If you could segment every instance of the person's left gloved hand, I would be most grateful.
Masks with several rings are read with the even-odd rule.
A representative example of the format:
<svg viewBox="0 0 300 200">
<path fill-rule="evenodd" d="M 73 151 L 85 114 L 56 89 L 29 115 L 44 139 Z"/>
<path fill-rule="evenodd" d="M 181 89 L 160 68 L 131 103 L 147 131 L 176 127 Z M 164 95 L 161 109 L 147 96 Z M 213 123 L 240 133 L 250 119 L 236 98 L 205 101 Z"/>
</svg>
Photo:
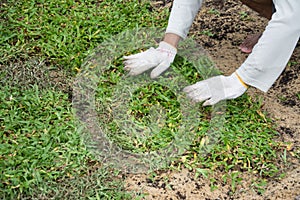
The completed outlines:
<svg viewBox="0 0 300 200">
<path fill-rule="evenodd" d="M 200 81 L 190 86 L 185 87 L 183 91 L 188 94 L 186 95 L 193 100 L 195 102 L 199 102 L 204 101 L 203 106 L 213 105 L 217 103 L 222 100 L 231 99 L 232 99 L 236 98 L 240 96 L 247 90 L 247 86 L 240 78 L 235 72 L 229 76 L 225 76 L 221 75 L 210 78 L 206 80 Z"/>
</svg>

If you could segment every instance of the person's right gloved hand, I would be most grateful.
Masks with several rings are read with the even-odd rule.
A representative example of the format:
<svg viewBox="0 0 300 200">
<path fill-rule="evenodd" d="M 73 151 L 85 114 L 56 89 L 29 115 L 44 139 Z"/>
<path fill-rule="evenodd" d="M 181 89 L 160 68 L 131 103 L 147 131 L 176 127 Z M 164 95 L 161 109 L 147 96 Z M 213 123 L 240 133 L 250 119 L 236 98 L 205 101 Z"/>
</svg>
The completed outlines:
<svg viewBox="0 0 300 200">
<path fill-rule="evenodd" d="M 172 62 L 173 62 L 177 52 L 177 49 L 171 45 L 163 41 L 162 41 L 156 49 L 152 47 L 149 49 L 143 52 L 136 54 L 128 56 L 124 56 L 125 61 L 124 62 L 125 66 L 125 70 L 129 71 L 129 75 L 135 76 L 140 74 L 152 68 L 154 68 L 152 71 L 150 75 L 151 78 L 155 78 L 157 77 L 162 73 L 169 68 Z"/>
<path fill-rule="evenodd" d="M 246 91 L 248 87 L 239 76 L 236 72 L 229 76 L 225 76 L 221 75 L 209 78 L 210 79 L 203 80 L 196 83 L 192 85 L 186 87 L 182 90 L 187 94 L 187 96 L 195 102 L 199 102 L 204 101 L 203 106 L 213 105 L 217 103 L 222 100 L 230 99 L 234 99 L 240 96 Z"/>
</svg>

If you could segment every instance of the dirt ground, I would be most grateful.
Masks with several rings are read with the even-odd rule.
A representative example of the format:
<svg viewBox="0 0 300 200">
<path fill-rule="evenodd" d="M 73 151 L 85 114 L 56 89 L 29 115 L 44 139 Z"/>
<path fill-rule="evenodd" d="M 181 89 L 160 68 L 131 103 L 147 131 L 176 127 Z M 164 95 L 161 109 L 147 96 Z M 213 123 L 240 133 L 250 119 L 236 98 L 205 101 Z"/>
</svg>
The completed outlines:
<svg viewBox="0 0 300 200">
<path fill-rule="evenodd" d="M 265 191 L 262 195 L 253 190 L 251 179 L 252 181 L 256 178 L 254 174 L 243 174 L 243 181 L 237 188 L 236 192 L 232 195 L 230 184 L 225 185 L 217 182 L 218 189 L 211 191 L 208 179 L 194 178 L 195 174 L 187 170 L 176 172 L 160 172 L 154 179 L 149 179 L 149 175 L 145 174 L 133 175 L 128 176 L 126 180 L 126 187 L 128 191 L 135 191 L 139 194 L 147 194 L 143 199 L 167 199 L 165 200 L 185 199 L 189 200 L 216 199 L 279 199 L 296 200 L 300 199 L 300 164 L 299 159 L 295 159 L 288 155 L 289 164 L 285 167 L 286 175 L 283 179 L 270 179 L 265 187 Z M 196 40 L 206 48 L 216 64 L 225 75 L 230 74 L 238 68 L 246 58 L 247 54 L 242 53 L 238 48 L 247 35 L 262 32 L 268 21 L 262 18 L 238 1 L 228 0 L 222 6 L 214 0 L 207 0 L 193 25 L 190 34 L 194 36 Z M 273 86 L 268 93 L 263 93 L 253 88 L 249 89 L 247 93 L 255 98 L 259 97 L 263 97 L 263 108 L 270 116 L 278 126 L 278 132 L 281 134 L 279 140 L 292 142 L 294 148 L 299 150 L 300 144 L 300 99 L 297 95 L 300 91 L 299 87 L 300 83 L 299 75 L 300 67 L 300 45 L 298 44 L 288 65 L 285 70 Z M 171 3 L 167 1 L 156 1 L 156 5 L 170 7 Z M 200 33 L 204 30 L 208 30 L 212 35 Z M 218 15 L 213 11 L 218 10 Z"/>
</svg>

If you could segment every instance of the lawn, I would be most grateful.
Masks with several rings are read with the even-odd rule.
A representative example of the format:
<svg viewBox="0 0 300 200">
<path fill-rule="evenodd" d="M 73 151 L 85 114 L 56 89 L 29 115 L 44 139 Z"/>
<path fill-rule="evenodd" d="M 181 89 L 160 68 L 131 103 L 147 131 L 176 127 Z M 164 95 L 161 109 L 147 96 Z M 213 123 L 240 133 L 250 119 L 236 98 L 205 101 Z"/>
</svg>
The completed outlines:
<svg viewBox="0 0 300 200">
<path fill-rule="evenodd" d="M 1 3 L 0 14 L 1 40 L 0 65 L 1 102 L 0 107 L 0 199 L 51 199 L 131 199 L 132 194 L 124 189 L 122 171 L 104 165 L 99 158 L 89 147 L 84 137 L 88 131 L 73 110 L 72 100 L 75 96 L 72 92 L 73 81 L 85 70 L 87 57 L 94 54 L 100 46 L 106 50 L 109 46 L 102 46 L 109 41 L 115 40 L 118 35 L 128 30 L 136 30 L 143 27 L 161 28 L 166 26 L 169 13 L 169 9 L 155 9 L 148 2 L 133 0 L 121 1 L 101 0 L 53 0 L 49 1 L 35 0 L 7 0 Z M 276 133 L 275 126 L 262 110 L 260 101 L 245 94 L 241 98 L 228 102 L 222 115 L 224 122 L 219 130 L 209 131 L 212 120 L 211 114 L 214 108 L 203 108 L 199 103 L 193 107 L 193 114 L 197 114 L 197 120 L 193 119 L 193 140 L 184 147 L 184 151 L 165 166 L 164 170 L 179 170 L 185 167 L 195 172 L 196 176 L 207 177 L 216 170 L 222 171 L 224 182 L 230 181 L 233 193 L 237 184 L 241 181 L 240 174 L 246 171 L 258 175 L 260 181 L 271 177 L 280 176 L 280 156 L 283 151 L 282 144 L 275 142 Z M 106 131 L 109 138 L 123 148 L 136 153 L 154 151 L 167 146 L 173 141 L 178 130 L 179 124 L 186 123 L 179 108 L 184 100 L 175 95 L 171 90 L 158 82 L 153 82 L 135 90 L 130 99 L 129 112 L 133 119 L 144 127 L 149 125 L 148 116 L 152 107 L 161 106 L 166 113 L 163 127 L 150 136 L 142 137 L 136 133 L 128 136 L 119 130 L 123 120 L 122 117 L 116 120 L 109 114 L 109 107 L 112 103 L 113 90 L 125 75 L 121 56 L 112 58 L 110 65 L 97 77 L 94 100 L 99 125 Z M 204 78 L 203 73 L 193 66 L 193 63 L 178 55 L 171 69 L 181 75 L 187 83 L 193 83 Z M 218 142 L 203 156 L 203 150 L 207 143 L 207 133 L 219 135 Z M 143 49 L 134 45 L 131 50 L 126 48 L 125 55 Z M 212 189 L 214 180 L 207 180 L 212 182 Z"/>
</svg>

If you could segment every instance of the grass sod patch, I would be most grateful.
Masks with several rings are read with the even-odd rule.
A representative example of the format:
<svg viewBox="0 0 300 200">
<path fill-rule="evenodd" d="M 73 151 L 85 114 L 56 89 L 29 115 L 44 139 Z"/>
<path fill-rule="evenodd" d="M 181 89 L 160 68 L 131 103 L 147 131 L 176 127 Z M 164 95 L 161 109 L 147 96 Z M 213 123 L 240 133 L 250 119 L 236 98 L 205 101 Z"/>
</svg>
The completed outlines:
<svg viewBox="0 0 300 200">
<path fill-rule="evenodd" d="M 54 92 L 50 90 L 44 91 L 39 91 L 37 87 L 24 91 L 20 91 L 11 87 L 3 87 L 0 93 L 1 102 L 0 117 L 0 135 L 1 139 L 0 152 L 0 189 L 0 195 L 1 199 L 9 199 L 24 198 L 32 196 L 41 196 L 54 194 L 65 195 L 58 192 L 69 189 L 64 188 L 67 184 L 71 191 L 73 186 L 78 190 L 85 185 L 91 184 L 86 181 L 83 185 L 86 175 L 89 168 L 94 167 L 91 164 L 92 156 L 88 152 L 82 143 L 79 130 L 73 117 L 67 95 L 59 92 Z M 119 189 L 109 181 L 107 186 L 103 181 L 109 173 L 102 171 L 98 177 L 92 176 L 97 180 L 87 179 L 95 184 L 95 191 L 77 191 L 78 196 L 85 194 L 96 197 L 96 195 L 103 197 L 112 195 L 114 188 Z"/>
<path fill-rule="evenodd" d="M 261 177 L 273 177 L 279 174 L 279 167 L 277 163 L 278 157 L 278 143 L 272 140 L 277 134 L 275 128 L 270 119 L 268 119 L 262 111 L 260 101 L 255 101 L 246 94 L 236 100 L 227 101 L 227 110 L 225 114 L 225 122 L 224 127 L 220 127 L 220 140 L 219 144 L 214 146 L 208 155 L 202 156 L 203 149 L 206 142 L 205 134 L 209 129 L 211 107 L 203 108 L 199 103 L 196 108 L 197 112 L 201 113 L 201 118 L 199 118 L 199 125 L 197 131 L 197 137 L 186 154 L 184 154 L 181 160 L 173 164 L 177 167 L 184 166 L 192 170 L 201 171 L 205 173 L 209 170 L 213 171 L 218 170 L 223 171 L 227 179 L 240 180 L 238 174 L 244 171 L 251 172 L 257 174 Z M 110 137 L 123 148 L 132 150 L 136 152 L 141 152 L 154 150 L 158 147 L 164 147 L 173 139 L 175 128 L 178 123 L 178 103 L 170 90 L 159 85 L 153 84 L 137 91 L 133 96 L 130 105 L 131 115 L 139 121 L 145 123 L 151 107 L 157 104 L 163 105 L 167 102 L 170 109 L 176 114 L 173 116 L 167 116 L 168 120 L 164 129 L 150 137 L 145 139 L 126 137 L 122 131 L 115 126 L 113 118 L 109 114 L 103 117 L 108 125 L 111 132 Z M 120 61 L 116 61 L 112 67 L 101 77 L 101 81 L 98 87 L 99 91 L 96 96 L 96 102 L 103 103 L 111 98 L 111 89 L 120 79 L 124 73 L 122 65 Z M 172 67 L 173 70 L 183 74 L 189 83 L 194 83 L 202 79 L 200 74 L 186 61 L 177 57 Z"/>
<path fill-rule="evenodd" d="M 95 167 L 91 167 L 86 173 L 79 176 L 70 177 L 68 176 L 61 177 L 57 182 L 53 182 L 45 183 L 41 192 L 35 192 L 32 196 L 28 197 L 24 196 L 22 199 L 79 199 L 101 199 L 127 200 L 132 199 L 131 193 L 124 192 L 124 187 L 121 178 L 117 176 L 119 174 L 105 168 L 100 168 L 99 170 L 97 166 Z M 91 164 L 95 164 L 92 161 Z"/>
<path fill-rule="evenodd" d="M 136 0 L 126 1 L 112 1 L 90 0 L 86 1 L 64 0 L 43 1 L 37 0 L 28 0 L 17 1 L 9 0 L 1 3 L 0 18 L 0 25 L 1 29 L 0 36 L 1 51 L 0 56 L 0 63 L 8 63 L 14 60 L 27 59 L 31 57 L 41 57 L 47 60 L 48 64 L 63 66 L 72 71 L 77 68 L 80 68 L 82 60 L 88 55 L 89 50 L 93 49 L 106 38 L 114 34 L 121 32 L 125 29 L 135 28 L 136 26 L 157 27 L 166 26 L 168 11 L 159 12 L 151 8 L 150 4 Z"/>
<path fill-rule="evenodd" d="M 148 83 L 137 89 L 131 96 L 128 102 L 124 101 L 125 105 L 127 102 L 129 107 L 124 107 L 128 111 L 124 111 L 124 114 L 129 114 L 133 119 L 128 119 L 137 125 L 135 126 L 123 127 L 127 123 L 118 122 L 125 120 L 125 118 L 117 119 L 114 118 L 113 110 L 116 109 L 111 103 L 111 98 L 115 98 L 117 96 L 111 96 L 114 90 L 119 90 L 113 86 L 116 86 L 122 79 L 122 78 L 126 73 L 123 69 L 122 58 L 117 58 L 109 68 L 101 75 L 98 87 L 96 93 L 96 106 L 98 110 L 100 122 L 101 126 L 107 132 L 110 139 L 118 144 L 124 149 L 136 152 L 146 152 L 158 150 L 158 149 L 167 147 L 173 141 L 176 134 L 179 130 L 180 123 L 183 117 L 180 108 L 180 104 L 176 96 L 172 90 L 166 86 L 162 85 L 158 82 Z M 182 74 L 186 79 L 186 83 L 194 83 L 202 78 L 200 74 L 191 69 L 192 65 L 185 59 L 177 56 L 172 68 L 175 71 Z M 197 114 L 201 113 L 199 119 L 197 119 L 202 126 L 208 128 L 209 124 L 208 115 L 210 115 L 211 109 L 210 107 L 197 106 Z M 147 127 L 152 129 L 151 133 L 145 136 L 142 130 L 139 132 L 139 126 L 142 129 Z M 160 113 L 153 113 L 153 108 L 156 109 L 158 107 Z M 156 125 L 153 127 L 153 123 Z"/>
</svg>

